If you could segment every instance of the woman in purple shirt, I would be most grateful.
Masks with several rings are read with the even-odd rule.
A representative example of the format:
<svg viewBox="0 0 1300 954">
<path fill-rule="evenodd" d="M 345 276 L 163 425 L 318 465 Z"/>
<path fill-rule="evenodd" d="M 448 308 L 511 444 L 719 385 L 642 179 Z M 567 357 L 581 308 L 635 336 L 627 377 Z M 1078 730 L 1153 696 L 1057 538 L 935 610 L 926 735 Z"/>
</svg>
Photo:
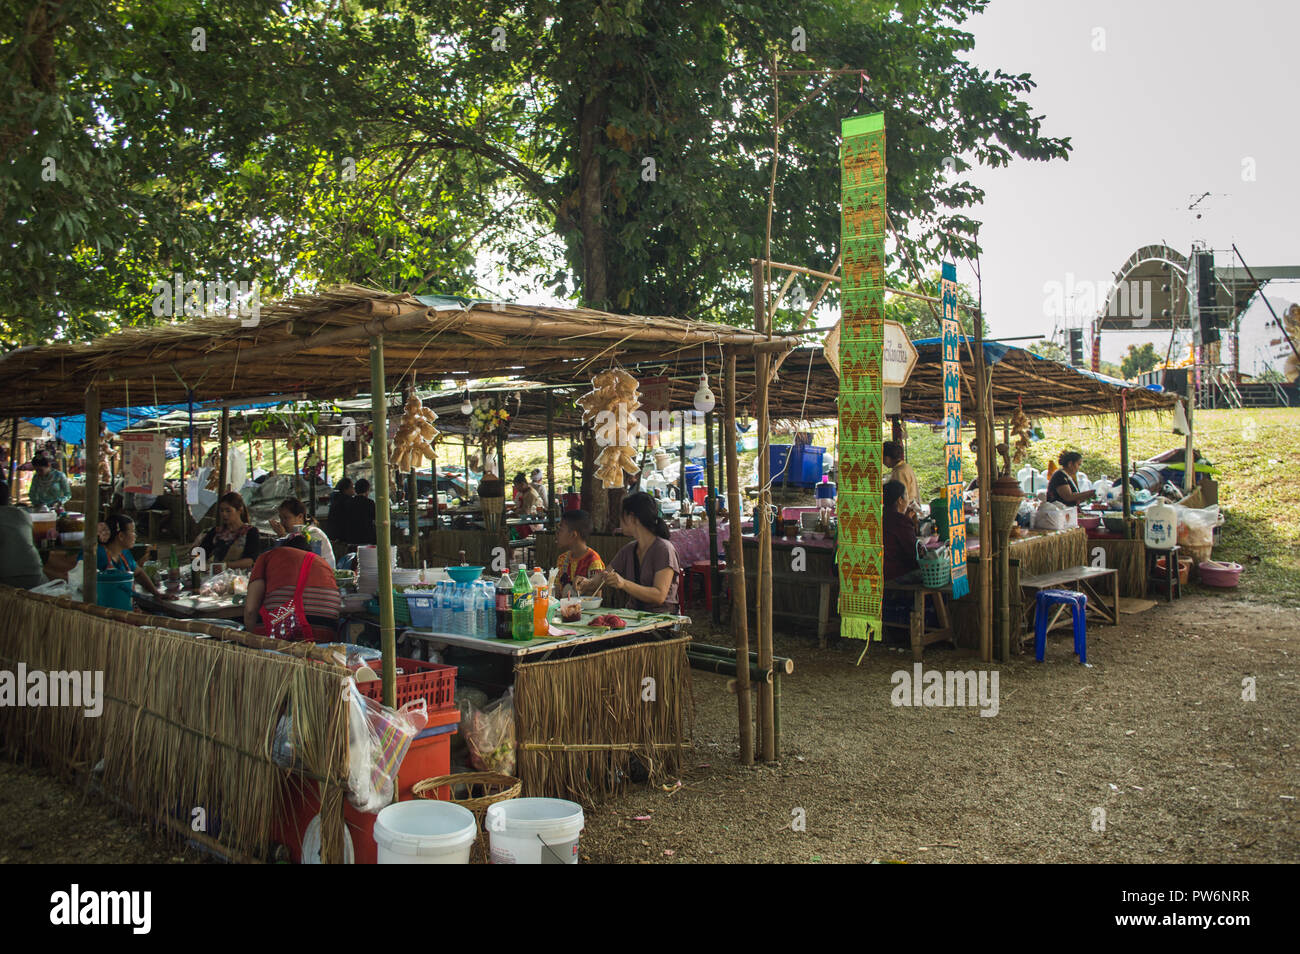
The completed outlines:
<svg viewBox="0 0 1300 954">
<path fill-rule="evenodd" d="M 626 593 L 630 608 L 658 613 L 679 613 L 677 583 L 680 566 L 676 551 L 669 541 L 669 530 L 659 512 L 657 502 L 647 494 L 638 492 L 627 495 L 622 502 L 620 528 L 633 540 L 617 553 L 603 577 L 605 586 Z"/>
</svg>

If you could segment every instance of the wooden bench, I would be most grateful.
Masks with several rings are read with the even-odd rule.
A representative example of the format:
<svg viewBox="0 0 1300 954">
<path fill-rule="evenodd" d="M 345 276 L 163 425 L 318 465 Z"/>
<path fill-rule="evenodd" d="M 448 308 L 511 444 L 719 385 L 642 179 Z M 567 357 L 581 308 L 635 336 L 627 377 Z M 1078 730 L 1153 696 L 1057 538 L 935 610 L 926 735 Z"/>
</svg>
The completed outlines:
<svg viewBox="0 0 1300 954">
<path fill-rule="evenodd" d="M 1118 625 L 1118 574 L 1117 569 L 1086 566 L 1079 566 L 1059 571 L 1020 578 L 1020 587 L 1031 592 L 1024 606 L 1025 630 L 1032 634 L 1034 629 L 1037 598 L 1037 592 L 1047 589 L 1076 589 L 1087 596 L 1087 615 L 1110 625 Z M 1108 598 L 1102 591 L 1105 581 L 1109 581 L 1109 594 Z M 1052 628 L 1060 617 L 1059 612 L 1056 618 L 1049 623 L 1048 630 Z"/>
<path fill-rule="evenodd" d="M 932 643 L 947 641 L 955 643 L 955 637 L 950 623 L 945 599 L 951 587 L 932 588 L 920 583 L 904 583 L 887 580 L 884 584 L 884 592 L 907 592 L 913 594 L 913 605 L 907 626 L 914 660 L 921 661 L 924 648 Z M 928 630 L 925 623 L 925 601 L 927 597 L 931 598 L 939 626 Z M 882 627 L 902 628 L 903 624 L 882 622 Z"/>
</svg>

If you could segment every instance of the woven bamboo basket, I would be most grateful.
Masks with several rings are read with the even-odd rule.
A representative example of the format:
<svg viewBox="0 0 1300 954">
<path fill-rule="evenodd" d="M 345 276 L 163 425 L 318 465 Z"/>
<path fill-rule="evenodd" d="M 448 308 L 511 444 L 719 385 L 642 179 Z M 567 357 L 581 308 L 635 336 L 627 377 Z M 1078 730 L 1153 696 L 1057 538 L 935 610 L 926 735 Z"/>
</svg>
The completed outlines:
<svg viewBox="0 0 1300 954">
<path fill-rule="evenodd" d="M 487 497 L 481 496 L 480 500 L 482 508 L 485 529 L 494 533 L 501 529 L 504 506 L 504 497 Z"/>
<path fill-rule="evenodd" d="M 479 829 L 471 853 L 471 863 L 486 863 L 488 856 L 488 835 L 484 828 L 484 819 L 487 808 L 493 804 L 518 797 L 522 790 L 522 783 L 520 779 L 505 774 L 489 772 L 469 772 L 428 778 L 417 783 L 411 788 L 415 797 L 438 800 L 438 789 L 448 785 L 452 791 L 450 801 L 468 809 L 474 814 Z"/>
</svg>

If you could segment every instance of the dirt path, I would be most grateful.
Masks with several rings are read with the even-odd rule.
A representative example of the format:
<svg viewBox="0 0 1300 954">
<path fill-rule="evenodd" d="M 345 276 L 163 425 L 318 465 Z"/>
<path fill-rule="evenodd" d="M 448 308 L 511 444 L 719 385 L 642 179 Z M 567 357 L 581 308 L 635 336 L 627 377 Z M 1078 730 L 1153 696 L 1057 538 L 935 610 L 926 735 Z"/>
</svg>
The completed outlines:
<svg viewBox="0 0 1300 954">
<path fill-rule="evenodd" d="M 1300 625 L 1290 609 L 1195 596 L 1089 633 L 1090 669 L 1073 662 L 1066 634 L 1053 634 L 1044 665 L 1022 656 L 999 670 L 999 713 L 981 718 L 978 708 L 904 708 L 891 706 L 891 672 L 911 669 L 910 654 L 874 647 L 860 668 L 853 666 L 859 647 L 812 650 L 807 639 L 778 639 L 777 651 L 797 660 L 784 689 L 783 762 L 746 769 L 738 763 L 735 705 L 723 678 L 695 672 L 696 749 L 676 793 L 636 789 L 620 800 L 589 812 L 583 860 L 594 862 L 859 862 L 873 860 L 1091 862 L 1300 862 L 1300 755 L 1293 715 L 1300 710 Z M 150 834 L 103 802 L 34 771 L 0 761 L 0 862 L 181 862 L 201 859 L 174 842 Z M 925 669 L 979 669 L 970 654 L 931 649 Z M 1255 677 L 1257 702 L 1242 701 L 1242 678 Z M 795 809 L 802 810 L 806 831 L 791 830 Z M 1095 808 L 1105 811 L 1105 831 L 1094 831 Z"/>
<path fill-rule="evenodd" d="M 796 672 L 783 687 L 783 761 L 779 766 L 746 768 L 738 764 L 735 702 L 720 677 L 695 672 L 698 747 L 678 793 L 637 792 L 590 816 L 582 847 L 591 862 L 858 862 L 883 859 L 914 861 L 1157 862 L 1300 861 L 1300 760 L 1293 714 L 1300 709 L 1300 628 L 1293 610 L 1195 596 L 1090 632 L 1089 669 L 1077 665 L 1064 632 L 1052 635 L 1045 664 L 1024 656 L 999 669 L 1000 712 L 983 718 L 978 709 L 895 708 L 891 672 L 911 669 L 911 654 L 874 648 L 859 669 L 854 646 L 818 652 L 802 640 L 778 640 L 777 652 L 796 659 Z M 970 654 L 931 649 L 925 656 L 926 669 L 979 669 Z M 1243 702 L 1243 677 L 1255 676 L 1258 702 Z M 1105 832 L 1093 831 L 1094 809 L 1105 809 Z M 790 830 L 794 810 L 802 808 L 806 831 Z"/>
</svg>

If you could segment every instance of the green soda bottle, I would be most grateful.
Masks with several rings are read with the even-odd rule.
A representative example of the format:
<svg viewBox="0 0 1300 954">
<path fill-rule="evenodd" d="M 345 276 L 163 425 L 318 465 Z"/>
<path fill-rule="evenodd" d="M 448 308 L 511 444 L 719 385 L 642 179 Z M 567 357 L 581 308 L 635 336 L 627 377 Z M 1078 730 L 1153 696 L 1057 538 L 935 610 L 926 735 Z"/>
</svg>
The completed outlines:
<svg viewBox="0 0 1300 954">
<path fill-rule="evenodd" d="M 533 639 L 533 590 L 525 566 L 521 564 L 512 589 L 511 605 L 512 609 L 512 635 L 515 640 L 525 641 Z"/>
</svg>

